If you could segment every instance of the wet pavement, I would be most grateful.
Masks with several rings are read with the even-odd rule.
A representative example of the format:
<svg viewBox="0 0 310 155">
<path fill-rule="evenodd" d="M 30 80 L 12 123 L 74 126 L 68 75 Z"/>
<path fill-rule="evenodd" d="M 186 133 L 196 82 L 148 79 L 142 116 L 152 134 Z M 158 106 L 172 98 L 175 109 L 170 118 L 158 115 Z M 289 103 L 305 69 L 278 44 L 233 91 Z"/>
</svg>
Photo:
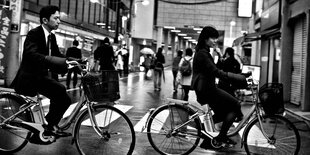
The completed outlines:
<svg viewBox="0 0 310 155">
<path fill-rule="evenodd" d="M 131 106 L 125 113 L 130 119 L 135 128 L 136 134 L 136 146 L 133 154 L 138 155 L 156 155 L 160 154 L 153 149 L 148 140 L 145 132 L 141 132 L 142 128 L 145 123 L 145 118 L 149 113 L 149 109 L 155 108 L 166 103 L 166 98 L 171 98 L 182 99 L 182 90 L 178 88 L 178 93 L 174 94 L 173 92 L 172 79 L 172 73 L 170 68 L 165 69 L 165 82 L 162 83 L 161 91 L 155 91 L 154 89 L 152 80 L 145 80 L 143 72 L 134 72 L 120 78 L 120 91 L 121 97 L 118 101 L 119 105 Z M 28 143 L 25 148 L 24 148 L 15 155 L 74 155 L 78 153 L 76 146 L 71 144 L 72 137 L 58 139 L 55 143 L 48 145 L 37 145 Z M 310 154 L 310 150 L 308 146 L 310 145 L 310 132 L 308 126 L 300 120 L 295 117 L 287 116 L 298 128 L 301 136 L 301 150 L 299 154 L 306 155 Z M 215 154 L 234 154 L 232 155 L 246 154 L 243 147 L 241 148 L 240 140 L 235 147 L 228 149 L 219 151 L 205 150 L 198 147 L 190 154 L 192 155 Z M 68 92 L 72 98 L 73 103 L 77 102 L 80 94 L 78 89 L 70 89 Z M 189 101 L 194 104 L 197 104 L 194 92 L 190 92 Z M 245 114 L 249 105 L 247 104 L 243 104 L 242 109 Z M 71 131 L 73 126 L 72 124 L 71 127 L 66 131 Z M 240 139 L 237 135 L 234 139 Z"/>
</svg>

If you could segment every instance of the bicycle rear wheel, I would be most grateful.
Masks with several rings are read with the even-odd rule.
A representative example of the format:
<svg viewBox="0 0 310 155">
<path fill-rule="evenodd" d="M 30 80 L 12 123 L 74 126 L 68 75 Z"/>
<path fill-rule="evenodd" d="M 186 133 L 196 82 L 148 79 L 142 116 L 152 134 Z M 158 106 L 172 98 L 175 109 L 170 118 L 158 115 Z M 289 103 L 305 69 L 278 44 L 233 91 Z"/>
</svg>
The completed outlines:
<svg viewBox="0 0 310 155">
<path fill-rule="evenodd" d="M 194 114 L 195 112 L 189 108 L 179 105 L 166 105 L 159 108 L 153 112 L 149 119 L 147 126 L 147 133 L 148 139 L 153 148 L 158 152 L 162 154 L 170 154 L 168 155 L 177 154 L 188 154 L 192 152 L 197 146 L 199 142 L 201 133 L 201 129 L 200 122 L 199 118 L 194 119 L 191 123 L 183 124 L 188 120 L 189 116 Z M 175 128 L 182 124 L 185 125 L 177 129 Z"/>
<path fill-rule="evenodd" d="M 123 155 L 132 154 L 135 146 L 135 134 L 133 126 L 131 122 L 127 116 L 123 112 L 116 108 L 111 106 L 103 105 L 98 104 L 93 106 L 92 109 L 93 117 L 97 123 L 96 129 L 93 128 L 90 121 L 90 115 L 86 109 L 82 112 L 77 121 L 74 127 L 74 134 L 76 145 L 80 154 L 104 154 Z"/>
<path fill-rule="evenodd" d="M 11 123 L 12 121 L 9 122 L 0 126 L 0 138 L 1 136 L 0 145 L 0 152 L 5 153 L 13 153 L 18 151 L 22 149 L 27 143 L 29 138 L 30 138 L 31 134 L 28 130 L 18 127 Z M 8 118 L 14 114 L 19 111 L 20 106 L 26 103 L 23 99 L 17 96 L 10 94 L 0 94 L 0 124 L 7 118 Z M 34 122 L 34 120 L 30 110 L 25 110 L 25 111 L 17 116 L 13 121 L 21 121 Z"/>
<path fill-rule="evenodd" d="M 244 137 L 244 146 L 247 154 L 260 154 L 277 155 L 281 154 L 282 155 L 293 155 L 291 154 L 297 155 L 299 151 L 300 147 L 300 137 L 298 131 L 294 125 L 288 120 L 285 117 L 277 115 L 271 115 L 269 116 L 264 116 L 260 125 L 258 118 L 250 122 L 250 123 L 245 130 Z M 266 133 L 270 140 L 267 140 L 262 133 Z"/>
</svg>

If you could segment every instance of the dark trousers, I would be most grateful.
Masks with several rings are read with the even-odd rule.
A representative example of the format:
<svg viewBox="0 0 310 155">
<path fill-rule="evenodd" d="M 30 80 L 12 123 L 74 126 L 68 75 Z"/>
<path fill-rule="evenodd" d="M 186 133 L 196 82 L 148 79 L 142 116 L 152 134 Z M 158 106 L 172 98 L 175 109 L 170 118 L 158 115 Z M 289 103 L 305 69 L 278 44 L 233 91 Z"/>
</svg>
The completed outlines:
<svg viewBox="0 0 310 155">
<path fill-rule="evenodd" d="M 190 86 L 186 85 L 182 85 L 183 90 L 184 92 L 183 99 L 184 101 L 188 101 L 188 97 L 190 97 L 188 95 L 190 90 Z"/>
<path fill-rule="evenodd" d="M 71 75 L 73 72 L 73 87 L 76 87 L 77 83 L 77 79 L 78 69 L 76 68 L 71 68 L 73 69 L 69 69 L 67 75 L 66 81 L 66 85 L 69 89 L 70 85 L 71 79 Z"/>
<path fill-rule="evenodd" d="M 173 75 L 173 86 L 174 90 L 177 90 L 177 84 L 176 79 L 178 71 L 176 70 L 177 71 L 172 71 Z"/>
<path fill-rule="evenodd" d="M 58 125 L 63 116 L 63 115 L 71 104 L 71 99 L 67 94 L 65 86 L 53 79 L 46 77 L 43 78 L 37 81 L 38 83 L 38 93 L 41 94 L 50 99 L 50 102 L 49 111 L 45 118 L 49 125 Z"/>
</svg>

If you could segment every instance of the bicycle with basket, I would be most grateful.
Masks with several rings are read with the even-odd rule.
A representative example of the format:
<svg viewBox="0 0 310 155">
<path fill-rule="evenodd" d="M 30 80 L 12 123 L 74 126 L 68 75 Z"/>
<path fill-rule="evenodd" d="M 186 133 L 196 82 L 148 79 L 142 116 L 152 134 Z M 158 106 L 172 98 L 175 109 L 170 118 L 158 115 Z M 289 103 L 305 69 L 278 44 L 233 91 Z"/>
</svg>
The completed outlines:
<svg viewBox="0 0 310 155">
<path fill-rule="evenodd" d="M 252 76 L 248 80 L 248 86 L 251 92 L 252 105 L 242 120 L 229 130 L 227 135 L 230 137 L 238 135 L 241 131 L 241 147 L 244 147 L 247 154 L 279 154 L 283 155 L 288 154 L 298 154 L 300 147 L 300 138 L 299 133 L 295 126 L 288 119 L 284 117 L 285 115 L 283 100 L 283 85 L 278 83 L 266 84 L 258 90 L 258 85 L 254 83 Z M 207 105 L 207 111 L 203 110 L 203 107 L 200 107 L 188 102 L 174 99 L 167 99 L 168 103 L 155 109 L 151 114 L 146 123 L 146 127 L 148 139 L 152 147 L 161 154 L 190 154 L 199 144 L 201 138 L 209 140 L 210 149 L 221 150 L 224 146 L 213 139 L 218 133 L 212 118 L 213 111 Z"/>
<path fill-rule="evenodd" d="M 119 93 L 119 79 L 117 71 L 89 72 L 88 62 L 85 66 L 82 70 L 82 75 L 81 79 L 83 89 L 82 94 L 78 102 L 69 116 L 65 118 L 59 126 L 63 130 L 67 130 L 73 123 L 72 134 L 72 144 L 75 144 L 80 154 L 92 154 L 96 151 L 96 154 L 131 154 L 135 146 L 135 134 L 133 126 L 130 120 L 121 110 L 117 109 L 114 101 L 120 98 Z M 39 94 L 35 98 L 18 94 L 12 91 L 1 91 L 0 94 L 0 153 L 12 153 L 17 152 L 24 148 L 28 142 L 36 144 L 47 145 L 55 142 L 58 137 L 53 136 L 43 136 L 44 129 L 43 125 L 46 124 L 42 102 L 43 98 Z"/>
</svg>

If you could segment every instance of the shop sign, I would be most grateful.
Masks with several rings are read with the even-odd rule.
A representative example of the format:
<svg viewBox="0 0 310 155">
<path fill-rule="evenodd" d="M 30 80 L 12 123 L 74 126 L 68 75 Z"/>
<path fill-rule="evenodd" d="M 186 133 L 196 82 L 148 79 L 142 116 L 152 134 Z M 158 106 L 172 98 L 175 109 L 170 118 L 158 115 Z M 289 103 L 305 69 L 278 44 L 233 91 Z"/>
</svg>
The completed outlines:
<svg viewBox="0 0 310 155">
<path fill-rule="evenodd" d="M 10 0 L 10 10 L 12 10 L 11 26 L 10 28 L 11 32 L 19 32 L 20 27 L 20 23 L 21 13 L 22 5 L 21 0 Z"/>
<path fill-rule="evenodd" d="M 0 78 L 3 78 L 4 76 L 4 58 L 7 53 L 6 53 L 8 50 L 7 43 L 8 45 L 9 31 L 10 24 L 11 20 L 10 18 L 11 16 L 11 12 L 9 10 L 5 9 L 1 9 L 0 12 Z"/>
</svg>

